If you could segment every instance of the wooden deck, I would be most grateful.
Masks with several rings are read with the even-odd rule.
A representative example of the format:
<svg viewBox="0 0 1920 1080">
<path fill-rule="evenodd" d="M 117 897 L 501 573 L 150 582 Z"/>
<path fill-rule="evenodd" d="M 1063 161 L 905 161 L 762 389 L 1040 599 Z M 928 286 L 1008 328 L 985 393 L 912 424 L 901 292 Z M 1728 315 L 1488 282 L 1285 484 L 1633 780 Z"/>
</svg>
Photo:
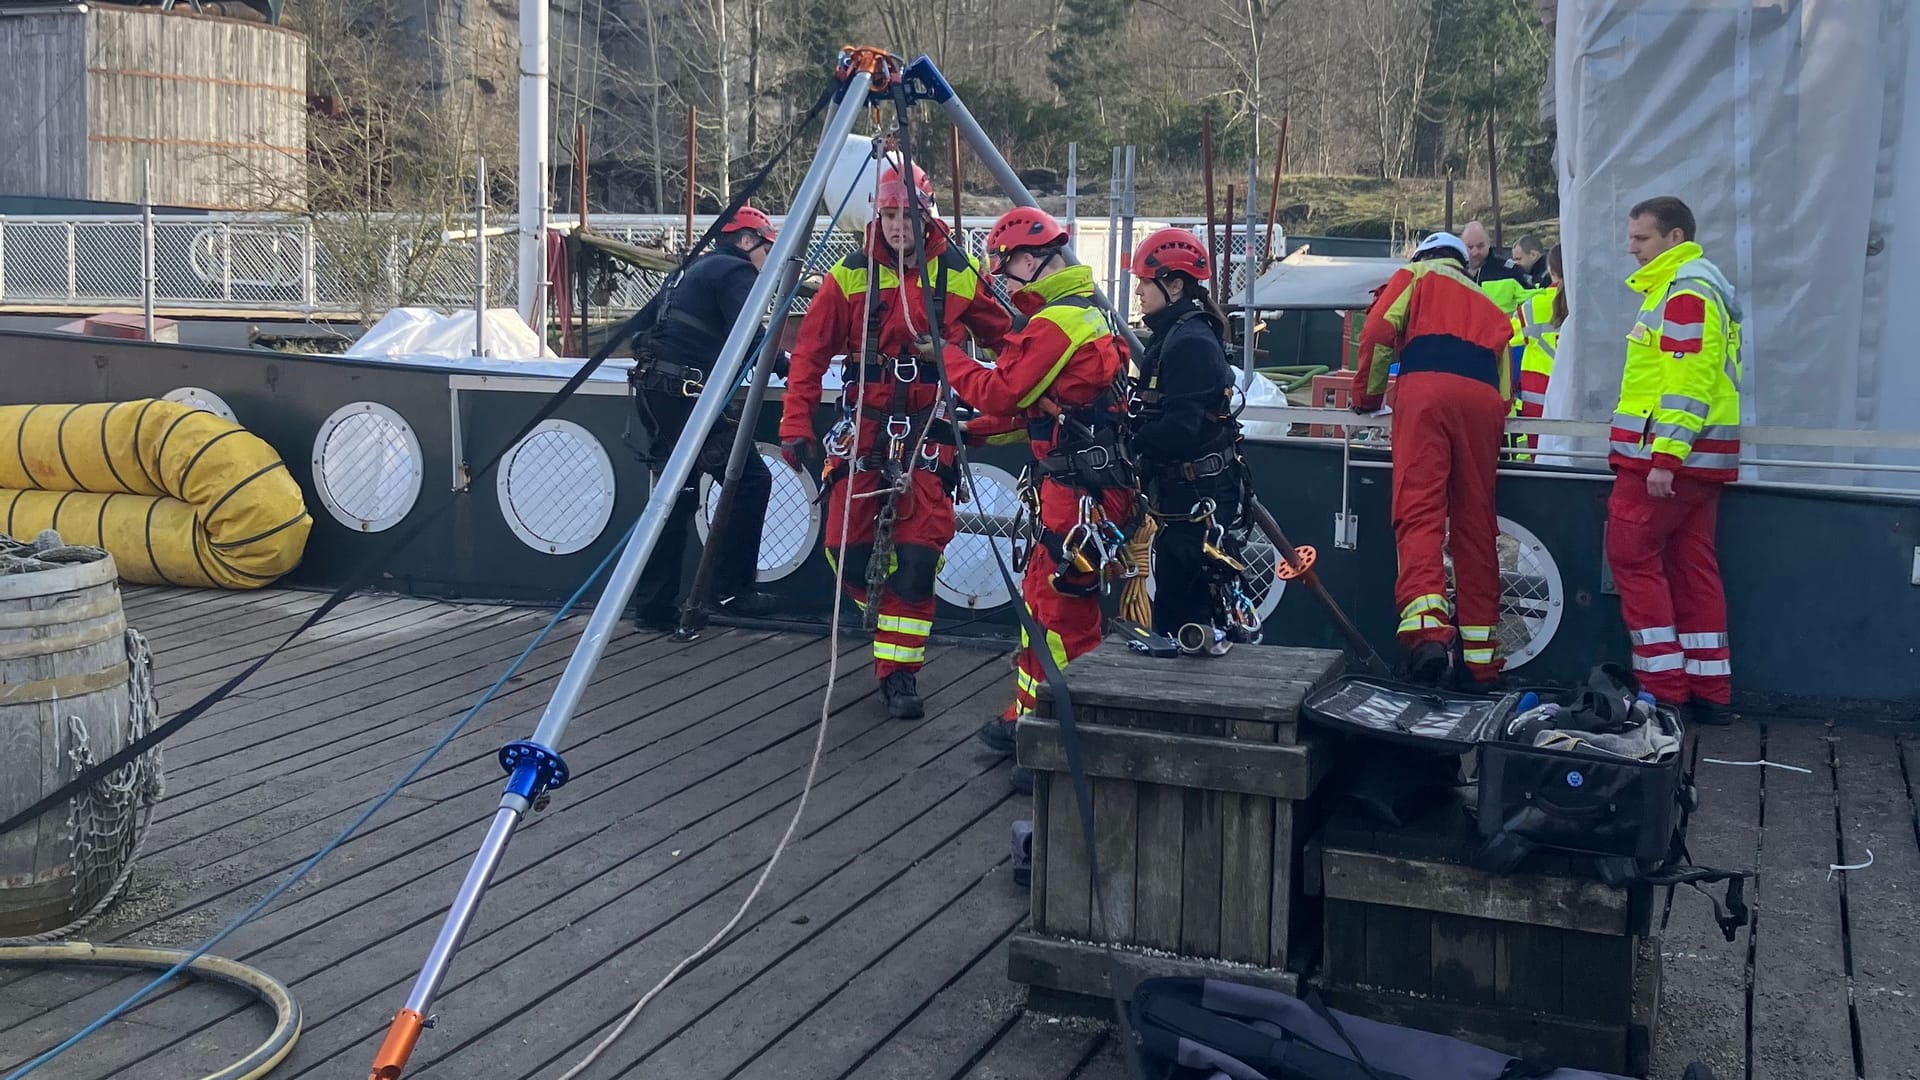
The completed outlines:
<svg viewBox="0 0 1920 1080">
<path fill-rule="evenodd" d="M 1116 1042 L 1096 1024 L 1026 1015 L 1020 989 L 1006 982 L 1004 941 L 1027 914 L 1008 870 L 1010 824 L 1029 811 L 970 735 L 1011 689 L 1003 653 L 936 645 L 921 680 L 931 715 L 919 724 L 885 721 L 859 640 L 846 640 L 825 757 L 797 839 L 735 935 L 656 1000 L 590 1076 L 899 1080 L 1120 1080 Z M 441 1078 L 557 1076 L 646 989 L 720 927 L 747 891 L 791 813 L 812 748 L 829 656 L 821 638 L 719 628 L 690 646 L 627 630 L 612 643 L 567 739 L 574 780 L 523 827 L 458 957 L 408 1076 Z M 1701 863 L 1759 867 L 1756 932 L 1725 944 L 1702 897 L 1684 893 L 1671 902 L 1658 1077 L 1697 1056 L 1726 1077 L 1920 1077 L 1920 933 L 1912 893 L 1920 883 L 1920 831 L 1910 784 L 1920 746 L 1894 730 L 1754 723 L 1706 740 L 1705 757 L 1790 763 L 1813 772 L 1701 764 L 1704 802 L 1692 845 Z M 546 612 L 368 596 L 348 604 L 166 748 L 167 790 L 128 896 L 89 937 L 190 946 L 245 908 L 361 811 L 476 699 L 549 616 Z M 438 928 L 500 794 L 499 745 L 530 733 L 585 617 L 576 615 L 406 792 L 284 899 L 216 950 L 282 978 L 302 1005 L 307 1027 L 275 1079 L 361 1077 Z M 165 713 L 192 702 L 281 638 L 321 597 L 294 592 L 231 594 L 129 588 L 129 620 L 152 639 Z M 34 1075 L 71 1080 L 197 1077 L 241 1055 L 264 1035 L 268 1020 L 239 995 L 197 984 L 163 995 Z M 0 968 L 0 1067 L 56 1044 L 141 984 L 138 978 Z M 1872 848 L 1874 868 L 1828 880 L 1828 863 L 1863 862 Z"/>
</svg>

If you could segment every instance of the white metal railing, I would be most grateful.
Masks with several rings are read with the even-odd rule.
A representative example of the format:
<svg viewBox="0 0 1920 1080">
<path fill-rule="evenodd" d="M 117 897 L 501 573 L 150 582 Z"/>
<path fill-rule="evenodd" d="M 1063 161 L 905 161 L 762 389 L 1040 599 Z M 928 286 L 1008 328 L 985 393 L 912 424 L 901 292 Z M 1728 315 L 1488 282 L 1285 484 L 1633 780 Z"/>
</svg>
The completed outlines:
<svg viewBox="0 0 1920 1080">
<path fill-rule="evenodd" d="M 151 240 L 138 213 L 122 215 L 0 216 L 0 310 L 138 307 L 143 304 L 142 266 L 150 242 L 154 268 L 153 304 L 164 309 L 377 317 L 395 305 L 465 308 L 474 301 L 477 265 L 472 237 L 445 238 L 446 222 L 395 215 L 154 215 Z M 589 221 L 594 233 L 634 244 L 682 251 L 687 241 L 684 215 L 598 215 Z M 639 271 L 623 275 L 593 306 L 610 314 L 635 311 L 658 289 L 660 275 Z M 493 302 L 511 305 L 517 298 L 515 245 L 509 236 L 486 245 Z M 822 267 L 855 249 L 855 238 L 817 218 L 813 228 Z M 968 247 L 980 255 L 991 218 L 964 219 Z M 1244 283 L 1248 237 L 1235 234 L 1235 289 Z M 696 234 L 711 224 L 712 216 L 695 217 Z M 494 221 L 512 229 L 511 217 Z"/>
</svg>

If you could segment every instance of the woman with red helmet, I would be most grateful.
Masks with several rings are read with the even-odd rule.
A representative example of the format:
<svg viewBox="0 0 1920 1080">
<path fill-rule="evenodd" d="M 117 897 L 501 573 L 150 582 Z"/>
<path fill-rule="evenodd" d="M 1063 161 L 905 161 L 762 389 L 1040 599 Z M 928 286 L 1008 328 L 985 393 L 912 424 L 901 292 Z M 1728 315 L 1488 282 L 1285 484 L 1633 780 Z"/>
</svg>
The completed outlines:
<svg viewBox="0 0 1920 1080">
<path fill-rule="evenodd" d="M 979 740 L 1000 753 L 1011 754 L 1017 718 L 1032 713 L 1044 669 L 1036 650 L 1045 646 L 1059 668 L 1096 647 L 1102 638 L 1101 584 L 1108 567 L 1091 539 L 1100 538 L 1116 556 L 1135 514 L 1136 490 L 1131 469 L 1080 467 L 1091 460 L 1115 460 L 1123 405 L 1114 383 L 1125 372 L 1126 358 L 1106 313 L 1096 304 L 1092 269 L 1069 265 L 1063 253 L 1069 234 L 1052 217 L 1037 209 L 1019 208 L 1002 215 L 987 236 L 990 270 L 1017 289 L 1011 299 L 1030 318 L 1024 327 L 1008 337 L 994 364 L 962 363 L 949 367 L 949 379 L 958 397 L 991 419 L 969 431 L 1026 429 L 1035 460 L 1021 478 L 1023 501 L 1037 500 L 1038 539 L 1025 568 L 1022 597 L 1047 641 L 1027 643 L 1018 656 L 1014 703 L 978 731 Z M 1016 768 L 1015 789 L 1028 790 L 1032 777 Z"/>
<path fill-rule="evenodd" d="M 1132 447 L 1160 527 L 1154 538 L 1154 632 L 1172 635 L 1188 649 L 1216 656 L 1227 651 L 1226 627 L 1216 613 L 1204 547 L 1211 523 L 1232 527 L 1240 513 L 1239 429 L 1230 409 L 1234 380 L 1223 345 L 1227 322 L 1205 287 L 1212 273 L 1204 244 L 1186 230 L 1170 227 L 1151 233 L 1136 248 L 1131 266 L 1141 313 L 1151 336 L 1140 359 L 1139 412 Z"/>
<path fill-rule="evenodd" d="M 846 546 L 845 587 L 858 604 L 878 606 L 874 642 L 875 671 L 890 717 L 912 720 L 925 714 L 916 684 L 935 610 L 934 580 L 944 548 L 954 535 L 955 435 L 943 408 L 942 368 L 971 362 L 957 344 L 969 333 L 987 349 L 999 349 L 1011 325 L 966 255 L 949 244 L 947 231 L 933 214 L 930 181 L 915 167 L 909 185 L 896 165 L 882 172 L 872 200 L 878 217 L 868 228 L 866 246 L 832 266 L 801 324 L 791 358 L 780 429 L 783 457 L 798 471 L 822 449 L 814 426 L 825 374 L 834 357 L 843 357 L 841 420 L 828 440 L 829 456 L 822 476 L 828 515 L 823 541 L 830 556 Z M 878 516 L 889 502 L 896 515 L 891 556 L 874 556 Z M 868 595 L 869 559 L 882 558 L 887 569 L 879 597 Z M 903 495 L 871 496 L 890 486 L 894 476 L 911 478 Z M 916 263 L 916 209 L 928 266 L 924 272 Z M 931 355 L 933 317 L 941 318 L 942 356 Z M 861 423 L 852 424 L 855 397 L 862 403 Z M 852 506 L 837 484 L 851 484 Z"/>
</svg>

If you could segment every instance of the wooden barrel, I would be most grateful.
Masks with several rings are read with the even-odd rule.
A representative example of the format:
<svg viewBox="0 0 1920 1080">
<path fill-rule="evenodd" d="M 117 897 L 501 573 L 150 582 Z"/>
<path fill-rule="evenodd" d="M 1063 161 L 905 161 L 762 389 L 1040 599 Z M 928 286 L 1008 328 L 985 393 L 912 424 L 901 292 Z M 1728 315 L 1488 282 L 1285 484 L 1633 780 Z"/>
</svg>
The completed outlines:
<svg viewBox="0 0 1920 1080">
<path fill-rule="evenodd" d="M 78 775 L 83 761 L 101 761 L 127 745 L 131 708 L 125 622 L 114 560 L 105 556 L 96 561 L 0 576 L 0 820 L 22 810 Z M 64 926 L 91 909 L 111 885 L 120 866 L 100 867 L 100 859 L 125 858 L 125 838 L 104 838 L 90 833 L 90 815 L 70 802 L 0 837 L 0 937 L 29 935 Z"/>
</svg>

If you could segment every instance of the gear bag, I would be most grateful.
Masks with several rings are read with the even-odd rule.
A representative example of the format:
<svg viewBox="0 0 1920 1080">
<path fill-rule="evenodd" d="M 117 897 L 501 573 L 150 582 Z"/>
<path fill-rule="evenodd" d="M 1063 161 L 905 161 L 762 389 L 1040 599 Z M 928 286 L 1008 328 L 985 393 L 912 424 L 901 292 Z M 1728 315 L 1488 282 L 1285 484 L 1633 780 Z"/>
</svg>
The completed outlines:
<svg viewBox="0 0 1920 1080">
<path fill-rule="evenodd" d="M 1220 980 L 1158 977 L 1139 983 L 1129 1008 L 1131 1025 L 1145 1065 L 1170 1080 L 1627 1080 L 1616 1074 L 1559 1068 L 1519 1058 L 1447 1036 L 1375 1021 L 1328 1009 L 1310 989 L 1304 997 Z M 1713 1080 L 1704 1064 L 1688 1065 L 1686 1080 Z"/>
<path fill-rule="evenodd" d="M 1577 690 L 1538 688 L 1488 696 L 1452 693 L 1386 680 L 1351 675 L 1310 695 L 1301 711 L 1308 721 L 1350 737 L 1451 756 L 1474 754 L 1479 845 L 1473 865 L 1492 873 L 1513 872 L 1535 850 L 1589 856 L 1600 879 L 1614 886 L 1640 881 L 1657 886 L 1690 885 L 1713 900 L 1717 922 L 1729 942 L 1749 919 L 1742 892 L 1745 872 L 1693 866 L 1685 846 L 1686 820 L 1698 802 L 1683 752 L 1685 733 L 1670 710 L 1635 709 L 1637 682 L 1618 665 L 1603 665 Z M 1702 886 L 1726 882 L 1724 903 Z"/>
</svg>

